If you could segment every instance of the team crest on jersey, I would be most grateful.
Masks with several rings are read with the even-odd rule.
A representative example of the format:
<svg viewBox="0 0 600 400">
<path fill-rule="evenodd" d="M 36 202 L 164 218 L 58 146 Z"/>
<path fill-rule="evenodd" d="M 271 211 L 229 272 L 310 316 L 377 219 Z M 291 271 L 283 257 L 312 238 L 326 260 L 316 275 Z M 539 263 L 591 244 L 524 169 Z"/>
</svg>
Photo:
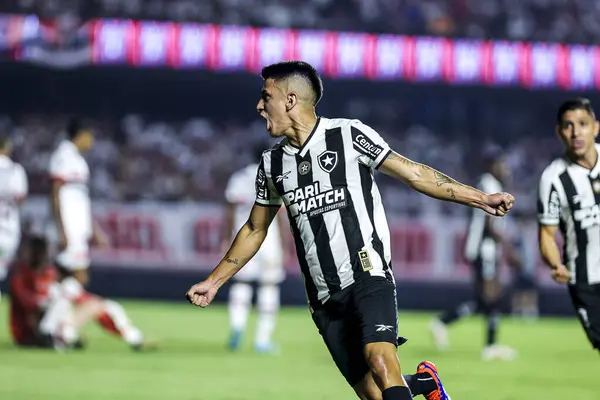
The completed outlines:
<svg viewBox="0 0 600 400">
<path fill-rule="evenodd" d="M 303 176 L 309 173 L 311 169 L 311 165 L 310 162 L 306 161 L 302 161 L 298 166 L 298 173 Z"/>
<path fill-rule="evenodd" d="M 329 173 L 336 167 L 338 160 L 338 156 L 337 152 L 328 150 L 321 153 L 318 157 L 318 162 L 320 167 L 324 172 Z"/>
</svg>

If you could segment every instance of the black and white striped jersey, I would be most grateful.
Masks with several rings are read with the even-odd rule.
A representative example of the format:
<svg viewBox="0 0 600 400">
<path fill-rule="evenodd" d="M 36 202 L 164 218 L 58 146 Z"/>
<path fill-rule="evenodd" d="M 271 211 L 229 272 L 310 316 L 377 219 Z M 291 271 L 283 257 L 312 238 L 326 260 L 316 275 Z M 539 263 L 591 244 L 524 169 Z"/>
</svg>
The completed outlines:
<svg viewBox="0 0 600 400">
<path fill-rule="evenodd" d="M 540 225 L 554 225 L 559 227 L 564 239 L 564 249 L 563 254 L 564 262 L 571 272 L 571 284 L 595 284 L 600 283 L 600 161 L 591 171 L 564 158 L 554 160 L 544 171 L 539 184 L 538 217 Z M 597 149 L 600 153 L 600 145 L 596 145 Z"/>
<path fill-rule="evenodd" d="M 471 216 L 468 228 L 465 249 L 465 256 L 468 261 L 473 262 L 477 260 L 484 263 L 496 263 L 498 255 L 498 245 L 490 233 L 489 227 L 486 223 L 487 214 L 482 210 L 473 208 L 471 212 Z M 487 194 L 503 192 L 504 189 L 502 183 L 490 173 L 486 173 L 481 176 L 476 188 Z M 503 224 L 502 219 L 494 218 L 490 220 L 493 227 L 497 230 L 501 229 Z"/>
<path fill-rule="evenodd" d="M 256 203 L 265 206 L 280 206 L 282 202 L 286 205 L 309 303 L 313 309 L 326 301 L 333 294 L 366 276 L 386 276 L 392 279 L 391 268 L 390 234 L 380 194 L 374 179 L 374 169 L 378 168 L 392 150 L 376 131 L 357 120 L 319 118 L 312 132 L 301 148 L 294 147 L 285 139 L 263 154 L 256 177 Z"/>
</svg>

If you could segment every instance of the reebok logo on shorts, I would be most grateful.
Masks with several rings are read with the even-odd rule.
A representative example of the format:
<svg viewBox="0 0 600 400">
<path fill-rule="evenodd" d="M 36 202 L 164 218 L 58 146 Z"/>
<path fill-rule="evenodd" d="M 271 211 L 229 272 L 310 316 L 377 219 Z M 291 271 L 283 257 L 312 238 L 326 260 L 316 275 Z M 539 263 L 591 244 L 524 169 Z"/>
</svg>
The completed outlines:
<svg viewBox="0 0 600 400">
<path fill-rule="evenodd" d="M 375 324 L 376 330 L 376 332 L 381 332 L 388 331 L 393 333 L 393 329 L 394 327 L 389 325 L 377 324 L 376 326 Z"/>
</svg>

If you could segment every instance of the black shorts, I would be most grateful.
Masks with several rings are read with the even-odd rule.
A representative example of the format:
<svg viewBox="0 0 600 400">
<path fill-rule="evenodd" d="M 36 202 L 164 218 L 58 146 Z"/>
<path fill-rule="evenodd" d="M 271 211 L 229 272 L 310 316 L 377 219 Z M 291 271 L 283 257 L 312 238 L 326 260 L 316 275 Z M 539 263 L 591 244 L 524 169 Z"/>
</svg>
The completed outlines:
<svg viewBox="0 0 600 400">
<path fill-rule="evenodd" d="M 485 281 L 491 281 L 496 280 L 500 278 L 500 272 L 498 266 L 498 264 L 495 260 L 491 261 L 485 261 L 480 257 L 471 263 L 475 279 L 475 284 L 480 285 Z"/>
<path fill-rule="evenodd" d="M 582 325 L 590 342 L 594 348 L 600 350 L 600 284 L 592 285 L 569 285 L 569 292 L 575 309 Z"/>
<path fill-rule="evenodd" d="M 313 312 L 312 317 L 336 365 L 349 384 L 353 386 L 359 383 L 370 370 L 364 356 L 364 346 L 369 343 L 380 342 L 388 342 L 398 346 L 402 342 L 397 333 L 398 315 L 396 296 L 396 288 L 391 278 L 377 277 L 370 277 L 357 282 L 332 296 L 324 305 Z"/>
</svg>

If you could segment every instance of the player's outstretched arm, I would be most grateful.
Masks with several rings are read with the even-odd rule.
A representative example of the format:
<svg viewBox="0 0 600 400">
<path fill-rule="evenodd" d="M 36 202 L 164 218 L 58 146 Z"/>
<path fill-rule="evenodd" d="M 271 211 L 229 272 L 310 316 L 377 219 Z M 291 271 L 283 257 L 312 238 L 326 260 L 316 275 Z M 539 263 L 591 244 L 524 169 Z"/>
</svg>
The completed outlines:
<svg viewBox="0 0 600 400">
<path fill-rule="evenodd" d="M 569 270 L 563 265 L 559 249 L 555 239 L 557 230 L 557 226 L 553 225 L 546 225 L 540 224 L 539 227 L 538 237 L 539 241 L 539 249 L 543 259 L 548 266 L 552 269 L 552 275 L 555 280 L 560 283 L 567 283 L 570 278 Z"/>
<path fill-rule="evenodd" d="M 267 234 L 269 226 L 277 214 L 279 207 L 265 206 L 255 204 L 252 209 L 248 220 L 238 232 L 230 248 L 224 257 L 211 273 L 207 279 L 191 287 L 186 296 L 192 304 L 202 307 L 208 306 L 213 299 L 219 288 L 229 280 L 234 275 L 256 254 L 263 242 Z"/>
<path fill-rule="evenodd" d="M 486 194 L 470 186 L 462 184 L 442 173 L 426 165 L 415 162 L 392 151 L 381 165 L 379 170 L 406 183 L 412 188 L 426 195 L 439 199 L 454 202 L 481 209 L 492 215 L 503 216 L 511 209 L 514 203 L 514 197 L 508 193 Z"/>
</svg>

